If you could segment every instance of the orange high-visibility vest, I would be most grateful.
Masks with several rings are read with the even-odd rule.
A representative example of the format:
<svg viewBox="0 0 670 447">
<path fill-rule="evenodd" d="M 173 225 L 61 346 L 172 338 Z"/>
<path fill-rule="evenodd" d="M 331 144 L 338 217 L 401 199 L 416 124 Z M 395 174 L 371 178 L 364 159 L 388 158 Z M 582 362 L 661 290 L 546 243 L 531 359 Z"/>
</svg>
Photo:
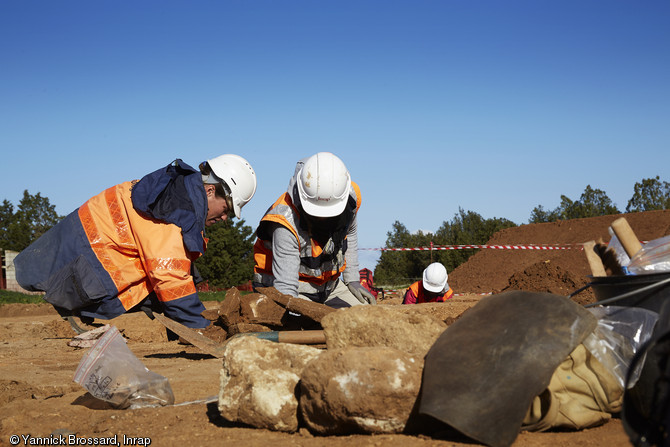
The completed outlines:
<svg viewBox="0 0 670 447">
<path fill-rule="evenodd" d="M 112 187 L 93 197 L 62 220 L 20 253 L 15 259 L 17 280 L 25 289 L 45 291 L 44 299 L 58 309 L 76 312 L 86 318 L 112 319 L 133 308 L 154 292 L 165 314 L 190 327 L 206 327 L 210 322 L 201 315 L 204 308 L 197 295 L 191 270 L 192 261 L 205 251 L 204 224 L 207 211 L 207 200 L 200 173 L 178 159 L 169 165 L 145 176 L 141 180 L 122 183 Z"/>
<path fill-rule="evenodd" d="M 452 297 L 453 295 L 453 290 L 450 288 L 443 294 L 437 296 L 431 299 L 427 299 L 423 285 L 423 281 L 421 280 L 411 285 L 408 289 L 406 293 L 411 291 L 411 292 L 416 298 L 416 303 L 437 302 L 443 302 Z"/>
<path fill-rule="evenodd" d="M 133 208 L 131 200 L 131 190 L 132 182 L 126 182 L 110 188 L 98 195 L 91 198 L 79 208 L 78 214 L 91 247 L 102 265 L 110 275 L 118 291 L 118 297 L 124 308 L 128 310 L 143 300 L 151 291 L 155 291 L 159 301 L 167 302 L 187 296 L 196 292 L 191 273 L 191 262 L 200 254 L 186 252 L 181 234 L 181 230 L 177 225 L 159 222 L 142 216 Z"/>
<path fill-rule="evenodd" d="M 264 284 L 270 284 L 273 277 L 272 266 L 272 237 L 264 231 L 267 224 L 271 222 L 277 223 L 289 229 L 296 238 L 299 248 L 299 254 L 301 261 L 299 269 L 299 280 L 304 283 L 320 286 L 330 281 L 336 280 L 345 269 L 344 253 L 346 249 L 346 234 L 338 247 L 338 253 L 323 253 L 324 247 L 310 237 L 307 231 L 300 226 L 300 214 L 298 208 L 294 205 L 289 193 L 284 193 L 270 208 L 262 218 L 257 231 L 258 237 L 254 246 L 254 282 Z M 355 202 L 354 216 L 360 207 L 361 201 L 360 189 L 356 183 L 352 182 L 352 189 L 350 196 Z"/>
</svg>

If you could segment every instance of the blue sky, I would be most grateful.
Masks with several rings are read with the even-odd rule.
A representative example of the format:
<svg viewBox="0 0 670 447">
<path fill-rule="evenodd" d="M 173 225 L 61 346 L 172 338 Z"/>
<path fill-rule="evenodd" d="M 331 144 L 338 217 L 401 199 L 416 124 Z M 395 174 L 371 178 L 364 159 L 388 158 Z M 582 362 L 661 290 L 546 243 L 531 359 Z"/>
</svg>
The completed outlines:
<svg viewBox="0 0 670 447">
<path fill-rule="evenodd" d="M 105 188 L 143 175 L 179 158 L 192 165 L 223 153 L 238 153 L 249 160 L 260 178 L 257 193 L 242 215 L 253 229 L 268 206 L 285 190 L 297 160 L 323 150 L 340 155 L 362 190 L 363 204 L 359 214 L 360 247 L 381 248 L 396 219 L 412 230 L 435 231 L 463 208 L 488 218 L 505 217 L 519 224 L 526 223 L 534 206 L 557 207 L 562 194 L 577 201 L 587 185 L 603 190 L 623 211 L 637 181 L 657 175 L 670 182 L 670 1 L 407 0 L 157 1 L 5 0 L 0 3 L 0 197 L 17 205 L 25 189 L 48 197 L 59 213 L 65 215 Z M 361 266 L 373 268 L 379 251 L 361 251 Z"/>
</svg>

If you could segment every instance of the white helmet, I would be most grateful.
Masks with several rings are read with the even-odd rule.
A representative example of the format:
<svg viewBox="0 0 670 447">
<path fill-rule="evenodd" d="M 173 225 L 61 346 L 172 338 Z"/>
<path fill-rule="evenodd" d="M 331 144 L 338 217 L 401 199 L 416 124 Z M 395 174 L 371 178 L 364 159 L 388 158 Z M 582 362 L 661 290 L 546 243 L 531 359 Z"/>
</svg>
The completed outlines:
<svg viewBox="0 0 670 447">
<path fill-rule="evenodd" d="M 247 160 L 238 155 L 232 154 L 224 154 L 209 160 L 208 163 L 213 172 L 217 177 L 225 182 L 224 189 L 229 189 L 234 214 L 239 220 L 241 213 L 241 209 L 245 204 L 249 202 L 255 193 L 257 184 L 256 175 L 253 169 Z"/>
<path fill-rule="evenodd" d="M 446 268 L 440 263 L 436 262 L 429 265 L 423 272 L 423 286 L 425 290 L 434 293 L 441 293 L 448 289 L 447 282 L 448 276 Z"/>
<path fill-rule="evenodd" d="M 320 152 L 308 158 L 297 174 L 297 185 L 301 203 L 304 210 L 307 214 L 317 217 L 332 217 L 341 214 L 344 210 L 348 200 L 351 182 L 350 174 L 342 161 L 332 153 L 326 152 Z"/>
</svg>

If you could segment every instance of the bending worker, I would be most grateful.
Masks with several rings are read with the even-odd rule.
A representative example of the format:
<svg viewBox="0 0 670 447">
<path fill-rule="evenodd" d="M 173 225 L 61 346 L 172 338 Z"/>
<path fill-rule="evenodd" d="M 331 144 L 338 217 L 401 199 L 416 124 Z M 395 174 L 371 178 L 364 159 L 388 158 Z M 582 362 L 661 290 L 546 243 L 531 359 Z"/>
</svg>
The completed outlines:
<svg viewBox="0 0 670 447">
<path fill-rule="evenodd" d="M 407 290 L 403 300 L 403 304 L 414 304 L 430 302 L 443 302 L 452 297 L 453 293 L 447 282 L 448 276 L 446 268 L 440 262 L 433 262 L 423 272 L 423 279 L 412 284 Z"/>
<path fill-rule="evenodd" d="M 320 152 L 298 162 L 286 193 L 282 194 L 262 218 L 256 231 L 257 240 L 254 246 L 254 287 L 273 287 L 282 293 L 339 308 L 362 304 L 376 304 L 374 296 L 360 284 L 360 279 L 357 252 L 358 245 L 356 216 L 361 203 L 361 195 L 358 185 L 352 181 L 345 165 L 337 156 L 328 152 Z"/>
<path fill-rule="evenodd" d="M 112 319 L 142 304 L 149 304 L 169 317 L 191 328 L 206 328 L 210 322 L 200 314 L 205 309 L 195 289 L 193 261 L 205 252 L 207 240 L 204 236 L 205 227 L 232 217 L 240 217 L 241 209 L 254 195 L 257 183 L 255 172 L 247 161 L 238 155 L 226 154 L 202 163 L 199 172 L 178 159 L 169 165 L 138 180 L 118 184 L 91 198 L 15 257 L 16 274 L 19 285 L 28 290 L 46 292 L 44 298 L 63 316 L 75 315 L 87 319 Z"/>
</svg>

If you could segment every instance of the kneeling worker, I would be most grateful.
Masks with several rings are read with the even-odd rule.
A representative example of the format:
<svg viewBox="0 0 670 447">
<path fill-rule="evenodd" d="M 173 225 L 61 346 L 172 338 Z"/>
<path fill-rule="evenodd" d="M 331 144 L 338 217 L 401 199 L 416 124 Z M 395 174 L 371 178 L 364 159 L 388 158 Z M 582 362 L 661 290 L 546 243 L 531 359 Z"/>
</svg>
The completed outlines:
<svg viewBox="0 0 670 447">
<path fill-rule="evenodd" d="M 169 165 L 137 180 L 125 182 L 112 187 L 90 199 L 21 252 L 15 259 L 17 281 L 25 290 L 46 291 L 44 299 L 55 307 L 62 316 L 77 316 L 88 319 L 112 319 L 126 312 L 148 305 L 191 328 L 205 328 L 211 323 L 200 314 L 205 309 L 197 294 L 192 263 L 205 251 L 207 241 L 204 235 L 204 228 L 234 216 L 239 218 L 241 209 L 254 195 L 257 185 L 255 172 L 247 161 L 238 155 L 226 154 L 202 163 L 197 171 L 178 159 Z"/>
<path fill-rule="evenodd" d="M 404 297 L 403 304 L 415 304 L 429 302 L 443 302 L 452 297 L 453 293 L 447 282 L 448 276 L 446 268 L 440 262 L 436 262 L 429 265 L 423 272 L 423 279 L 412 284 L 407 290 Z"/>
<path fill-rule="evenodd" d="M 356 216 L 361 203 L 361 195 L 358 186 L 351 180 L 349 172 L 342 161 L 332 153 L 321 152 L 298 162 L 287 191 L 273 204 L 263 217 L 256 231 L 257 240 L 254 246 L 254 287 L 273 287 L 283 294 L 310 300 L 336 308 L 348 307 L 361 304 L 376 304 L 374 296 L 361 285 L 357 253 L 358 245 Z"/>
</svg>

